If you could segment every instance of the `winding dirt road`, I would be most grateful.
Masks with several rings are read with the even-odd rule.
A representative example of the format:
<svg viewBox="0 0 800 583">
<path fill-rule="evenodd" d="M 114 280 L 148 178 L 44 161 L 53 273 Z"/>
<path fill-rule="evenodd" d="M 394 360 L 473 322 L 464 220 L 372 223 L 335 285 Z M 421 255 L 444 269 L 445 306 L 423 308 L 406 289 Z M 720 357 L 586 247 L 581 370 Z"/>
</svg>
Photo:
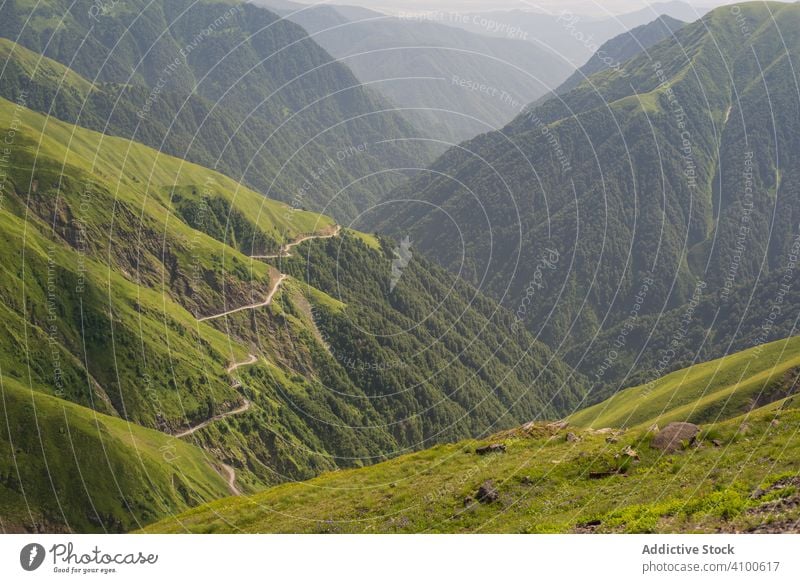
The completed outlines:
<svg viewBox="0 0 800 583">
<path fill-rule="evenodd" d="M 204 421 L 181 432 L 174 434 L 174 436 L 179 438 L 191 435 L 197 431 L 207 426 L 211 423 L 225 418 L 245 412 L 251 407 L 251 403 L 245 398 L 243 405 L 227 412 L 212 416 L 212 417 Z"/>
<path fill-rule="evenodd" d="M 281 272 L 267 295 L 264 301 L 226 311 L 219 314 L 199 318 L 198 321 L 206 321 L 218 318 L 242 311 L 268 306 L 271 302 L 284 280 L 289 276 Z M 252 403 L 245 398 L 243 405 L 230 411 L 212 417 L 173 436 L 179 438 L 189 436 L 212 423 L 233 415 L 240 414 L 250 409 Z M 277 255 L 250 256 L 255 259 L 266 259 L 290 256 L 290 249 L 309 239 L 323 239 L 335 237 L 340 233 L 341 227 L 337 224 L 331 233 L 320 235 L 310 235 L 299 238 L 293 242 L 282 246 L 280 251 Z M 234 468 L 220 461 L 221 467 L 226 477 L 229 489 L 234 496 L 238 496 L 243 493 L 235 486 L 236 476 Z M 240 367 L 254 364 L 259 360 L 257 356 L 250 354 L 248 360 L 232 364 L 226 368 L 226 373 L 231 374 Z M 236 387 L 241 384 L 235 379 Z"/>
<path fill-rule="evenodd" d="M 226 367 L 226 373 L 230 374 L 231 373 L 240 367 L 254 364 L 258 359 L 256 355 L 250 354 L 247 361 L 240 362 L 231 364 L 227 369 Z"/>
<path fill-rule="evenodd" d="M 332 238 L 338 236 L 341 230 L 341 225 L 336 225 L 331 233 L 320 235 L 309 235 L 301 237 L 290 243 L 283 245 L 277 254 L 265 255 L 252 255 L 251 258 L 256 259 L 270 259 L 283 258 L 291 256 L 290 250 L 294 247 L 305 241 L 313 239 L 323 239 Z"/>
<path fill-rule="evenodd" d="M 198 321 L 206 321 L 222 317 L 245 310 L 254 309 L 266 306 L 270 304 L 275 294 L 278 290 L 280 286 L 287 277 L 285 274 L 281 274 L 270 290 L 265 300 L 258 303 L 240 307 L 217 314 L 199 318 Z"/>
</svg>

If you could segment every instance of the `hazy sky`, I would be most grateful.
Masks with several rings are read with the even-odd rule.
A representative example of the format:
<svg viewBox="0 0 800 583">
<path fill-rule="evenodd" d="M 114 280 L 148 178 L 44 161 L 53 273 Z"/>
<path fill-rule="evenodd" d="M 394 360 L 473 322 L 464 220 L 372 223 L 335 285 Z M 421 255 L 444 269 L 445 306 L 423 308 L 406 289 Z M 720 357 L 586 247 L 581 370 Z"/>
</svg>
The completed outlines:
<svg viewBox="0 0 800 583">
<path fill-rule="evenodd" d="M 357 5 L 393 13 L 419 11 L 442 11 L 465 12 L 517 8 L 522 8 L 557 14 L 562 10 L 567 9 L 576 13 L 602 15 L 625 13 L 640 9 L 657 2 L 641 0 L 481 0 L 323 0 L 323 3 Z M 706 9 L 720 5 L 734 3 L 736 0 L 684 0 L 687 4 Z M 302 3 L 313 4 L 312 0 L 295 0 Z"/>
</svg>

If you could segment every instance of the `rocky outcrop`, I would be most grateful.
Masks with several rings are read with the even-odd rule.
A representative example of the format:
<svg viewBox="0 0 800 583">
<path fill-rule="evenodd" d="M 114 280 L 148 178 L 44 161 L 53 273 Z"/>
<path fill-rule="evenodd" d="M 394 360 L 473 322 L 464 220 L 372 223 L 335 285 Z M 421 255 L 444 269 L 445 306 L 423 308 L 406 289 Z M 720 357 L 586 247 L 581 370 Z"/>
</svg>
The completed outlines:
<svg viewBox="0 0 800 583">
<path fill-rule="evenodd" d="M 674 422 L 669 424 L 656 434 L 651 441 L 651 447 L 669 453 L 677 451 L 683 448 L 685 444 L 691 445 L 695 440 L 700 430 L 696 424 L 681 422 Z"/>
</svg>

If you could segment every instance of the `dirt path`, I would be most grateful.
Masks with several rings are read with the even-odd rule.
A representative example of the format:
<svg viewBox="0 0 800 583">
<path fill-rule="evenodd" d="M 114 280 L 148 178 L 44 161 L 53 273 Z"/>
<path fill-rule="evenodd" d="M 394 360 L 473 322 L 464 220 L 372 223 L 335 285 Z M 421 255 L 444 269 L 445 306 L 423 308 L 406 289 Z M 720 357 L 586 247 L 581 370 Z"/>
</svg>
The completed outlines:
<svg viewBox="0 0 800 583">
<path fill-rule="evenodd" d="M 186 437 L 207 426 L 211 423 L 225 418 L 231 416 L 240 414 L 250 409 L 252 403 L 245 398 L 243 405 L 225 413 L 214 416 L 188 429 L 174 435 L 177 438 Z M 236 476 L 235 469 L 221 461 L 220 463 L 230 491 L 234 495 L 239 497 L 242 493 L 235 485 Z M 235 362 L 226 368 L 226 373 L 230 374 L 241 367 L 254 364 L 258 361 L 258 357 L 250 353 L 248 360 L 240 362 Z M 236 385 L 240 386 L 241 382 Z"/>
<path fill-rule="evenodd" d="M 227 369 L 226 367 L 226 373 L 230 374 L 239 368 L 243 366 L 251 365 L 257 362 L 258 358 L 254 355 L 250 354 L 247 361 L 236 363 L 231 364 Z"/>
<path fill-rule="evenodd" d="M 280 274 L 277 280 L 270 290 L 265 300 L 258 303 L 244 306 L 223 312 L 219 314 L 199 318 L 198 321 L 205 321 L 218 318 L 242 311 L 264 307 L 270 304 L 275 294 L 278 290 L 280 286 L 287 277 L 285 274 Z"/>
<path fill-rule="evenodd" d="M 320 235 L 315 234 L 301 237 L 290 243 L 283 245 L 277 254 L 265 255 L 252 255 L 251 258 L 258 259 L 268 259 L 283 258 L 291 256 L 290 250 L 294 247 L 308 240 L 315 239 L 323 239 L 332 238 L 338 236 L 341 230 L 341 225 L 336 225 L 331 233 Z"/>
<path fill-rule="evenodd" d="M 227 478 L 227 483 L 230 491 L 232 495 L 237 496 L 242 495 L 242 492 L 237 488 L 235 484 L 236 476 L 235 470 L 230 466 L 222 462 L 220 462 L 225 475 L 222 476 Z"/>
<path fill-rule="evenodd" d="M 216 415 L 190 428 L 178 433 L 174 434 L 175 437 L 179 438 L 191 435 L 197 431 L 207 426 L 211 423 L 234 415 L 240 414 L 246 411 L 251 407 L 251 403 L 245 398 L 243 405 L 227 412 Z"/>
<path fill-rule="evenodd" d="M 287 278 L 286 274 L 280 273 L 267 295 L 264 301 L 255 304 L 244 306 L 214 315 L 199 318 L 198 321 L 205 321 L 218 318 L 242 311 L 268 306 L 271 302 L 283 282 Z M 340 233 L 341 227 L 337 224 L 330 233 L 319 235 L 310 235 L 299 238 L 293 242 L 283 246 L 277 255 L 252 256 L 252 258 L 261 259 L 284 257 L 289 257 L 291 248 L 311 239 L 322 239 L 335 237 Z M 246 398 L 243 405 L 230 411 L 212 417 L 194 426 L 173 436 L 179 438 L 188 436 L 216 421 L 245 412 L 252 406 Z M 227 479 L 228 488 L 235 497 L 243 493 L 235 486 L 236 476 L 234 468 L 220 461 L 224 475 Z M 258 360 L 257 356 L 250 354 L 248 360 L 232 364 L 226 368 L 226 373 L 231 374 L 240 367 L 254 364 Z M 235 386 L 240 386 L 239 381 L 235 379 Z"/>
</svg>

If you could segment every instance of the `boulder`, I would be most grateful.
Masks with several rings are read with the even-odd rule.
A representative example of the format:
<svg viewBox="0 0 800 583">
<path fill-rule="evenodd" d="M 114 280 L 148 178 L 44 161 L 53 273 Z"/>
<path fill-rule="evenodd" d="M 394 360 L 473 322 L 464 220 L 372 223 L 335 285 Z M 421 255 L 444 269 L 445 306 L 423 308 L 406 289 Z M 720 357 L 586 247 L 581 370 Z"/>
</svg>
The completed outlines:
<svg viewBox="0 0 800 583">
<path fill-rule="evenodd" d="M 579 440 L 578 436 L 574 433 L 572 432 L 568 432 L 565 438 L 567 442 L 575 442 L 579 441 Z"/>
<path fill-rule="evenodd" d="M 480 502 L 485 504 L 494 502 L 499 499 L 499 493 L 495 487 L 492 480 L 488 480 L 482 484 L 478 490 L 475 498 Z"/>
<path fill-rule="evenodd" d="M 696 424 L 681 422 L 674 422 L 669 424 L 656 434 L 651 441 L 651 447 L 669 453 L 677 451 L 683 448 L 685 442 L 689 444 L 693 443 L 700 430 Z"/>
</svg>

